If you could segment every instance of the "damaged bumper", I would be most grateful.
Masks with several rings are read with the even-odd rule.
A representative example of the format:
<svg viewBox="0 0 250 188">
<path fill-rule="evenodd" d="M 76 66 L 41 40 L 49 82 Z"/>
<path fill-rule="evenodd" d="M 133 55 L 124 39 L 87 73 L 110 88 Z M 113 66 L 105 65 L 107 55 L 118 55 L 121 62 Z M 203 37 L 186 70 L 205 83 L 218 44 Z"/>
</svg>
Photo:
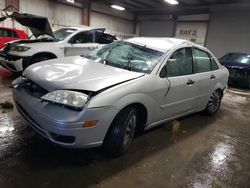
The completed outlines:
<svg viewBox="0 0 250 188">
<path fill-rule="evenodd" d="M 244 70 L 234 69 L 228 68 L 229 72 L 229 83 L 232 84 L 236 83 L 243 84 L 243 85 L 248 83 L 249 81 L 249 76 L 248 72 Z"/>
<path fill-rule="evenodd" d="M 22 57 L 9 54 L 3 53 L 5 52 L 0 52 L 0 63 L 3 67 L 8 69 L 9 70 L 13 72 L 19 72 L 23 71 L 23 68 L 25 64 L 25 62 L 29 60 L 31 58 L 29 57 Z"/>
<path fill-rule="evenodd" d="M 41 99 L 33 96 L 30 92 L 27 92 L 25 88 L 13 88 L 13 97 L 17 108 L 19 112 L 22 116 L 29 124 L 35 131 L 52 142 L 58 145 L 69 148 L 85 148 L 101 146 L 102 144 L 108 129 L 111 123 L 118 111 L 117 109 L 111 106 L 97 108 L 85 109 L 81 111 L 72 110 L 64 107 L 51 104 L 45 102 L 41 103 Z M 86 128 L 82 125 L 87 121 L 97 121 L 97 124 L 95 126 Z"/>
</svg>

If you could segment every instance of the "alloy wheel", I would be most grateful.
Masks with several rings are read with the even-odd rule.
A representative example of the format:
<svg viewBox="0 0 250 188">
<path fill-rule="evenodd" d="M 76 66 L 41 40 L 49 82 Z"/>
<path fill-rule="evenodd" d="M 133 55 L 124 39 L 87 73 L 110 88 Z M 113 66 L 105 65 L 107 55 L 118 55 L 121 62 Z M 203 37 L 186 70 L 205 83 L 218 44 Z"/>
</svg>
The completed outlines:
<svg viewBox="0 0 250 188">
<path fill-rule="evenodd" d="M 219 92 L 217 91 L 215 91 L 210 98 L 209 102 L 208 103 L 208 107 L 211 112 L 216 112 L 218 109 L 220 105 L 221 97 Z"/>
<path fill-rule="evenodd" d="M 124 138 L 124 140 L 123 145 L 126 150 L 129 146 L 133 138 L 135 132 L 136 126 L 136 116 L 134 113 L 130 118 L 126 127 Z"/>
</svg>

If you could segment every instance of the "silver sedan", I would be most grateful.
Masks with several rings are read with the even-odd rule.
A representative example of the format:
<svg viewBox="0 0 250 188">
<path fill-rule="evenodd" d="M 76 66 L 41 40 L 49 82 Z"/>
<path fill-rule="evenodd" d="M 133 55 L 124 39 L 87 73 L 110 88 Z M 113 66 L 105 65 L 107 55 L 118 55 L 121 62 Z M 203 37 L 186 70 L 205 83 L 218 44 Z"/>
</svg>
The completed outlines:
<svg viewBox="0 0 250 188">
<path fill-rule="evenodd" d="M 124 41 L 118 41 L 107 45 L 93 51 L 86 57 L 77 56 L 45 61 L 31 66 L 17 79 L 12 83 L 13 89 L 13 97 L 19 112 L 37 132 L 54 143 L 65 147 L 76 148 L 82 148 L 102 146 L 111 154 L 118 156 L 127 151 L 135 133 L 154 127 L 168 121 L 199 111 L 204 111 L 211 116 L 218 111 L 223 96 L 227 89 L 228 73 L 227 69 L 221 65 L 212 53 L 207 49 L 190 42 L 183 40 L 168 38 L 134 38 Z"/>
</svg>

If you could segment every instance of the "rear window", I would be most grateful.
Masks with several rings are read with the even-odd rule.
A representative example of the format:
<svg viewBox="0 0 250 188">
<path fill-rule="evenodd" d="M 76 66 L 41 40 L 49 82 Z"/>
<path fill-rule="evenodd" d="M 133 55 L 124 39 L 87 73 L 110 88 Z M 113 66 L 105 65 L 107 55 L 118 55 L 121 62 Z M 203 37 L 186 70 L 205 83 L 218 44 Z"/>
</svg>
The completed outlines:
<svg viewBox="0 0 250 188">
<path fill-rule="evenodd" d="M 18 37 L 17 33 L 13 30 L 4 29 L 0 29 L 0 37 L 5 37 L 18 38 Z"/>
<path fill-rule="evenodd" d="M 195 68 L 197 73 L 206 72 L 211 71 L 211 66 L 209 54 L 205 51 L 198 49 L 194 48 L 193 50 L 193 54 L 195 61 Z"/>
</svg>

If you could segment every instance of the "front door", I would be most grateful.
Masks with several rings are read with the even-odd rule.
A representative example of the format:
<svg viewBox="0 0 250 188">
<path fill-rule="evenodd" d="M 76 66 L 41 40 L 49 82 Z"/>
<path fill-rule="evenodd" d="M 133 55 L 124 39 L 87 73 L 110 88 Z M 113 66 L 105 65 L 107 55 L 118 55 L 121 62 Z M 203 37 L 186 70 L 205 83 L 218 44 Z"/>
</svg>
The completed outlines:
<svg viewBox="0 0 250 188">
<path fill-rule="evenodd" d="M 174 52 L 171 56 L 167 61 L 165 66 L 160 73 L 160 77 L 158 81 L 158 86 L 166 86 L 166 88 L 162 87 L 160 91 L 159 99 L 160 109 L 158 115 L 158 120 L 161 120 L 170 118 L 184 114 L 187 114 L 193 111 L 194 105 L 194 99 L 197 94 L 197 79 L 193 73 L 193 61 L 191 48 L 183 48 Z"/>
<path fill-rule="evenodd" d="M 105 30 L 99 29 L 95 29 L 93 30 L 92 30 L 81 32 L 72 37 L 66 45 L 65 48 L 65 56 L 86 55 L 91 51 L 97 48 L 98 48 L 99 44 L 97 43 L 101 35 L 104 31 Z"/>
</svg>

